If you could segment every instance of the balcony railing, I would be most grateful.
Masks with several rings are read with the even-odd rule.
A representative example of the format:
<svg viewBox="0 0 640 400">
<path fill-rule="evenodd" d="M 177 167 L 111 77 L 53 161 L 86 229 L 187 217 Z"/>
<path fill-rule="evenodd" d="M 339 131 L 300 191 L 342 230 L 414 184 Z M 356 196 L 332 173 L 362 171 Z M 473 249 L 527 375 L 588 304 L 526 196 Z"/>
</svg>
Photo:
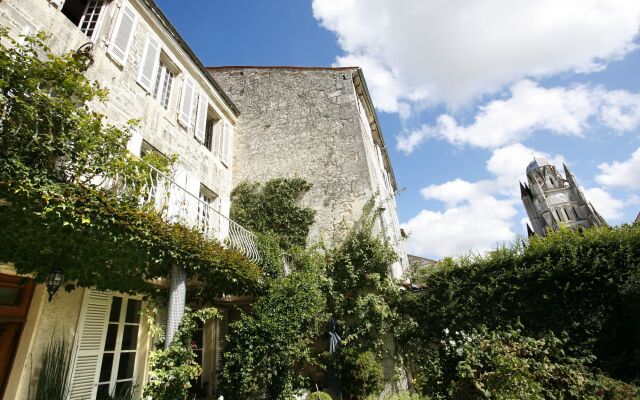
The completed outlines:
<svg viewBox="0 0 640 400">
<path fill-rule="evenodd" d="M 205 238 L 219 240 L 226 248 L 231 248 L 241 253 L 254 263 L 260 261 L 260 256 L 255 235 L 223 214 L 213 206 L 214 200 L 191 192 L 183 185 L 178 183 L 148 163 L 149 173 L 144 177 L 142 186 L 138 178 L 133 188 L 133 182 L 120 175 L 107 178 L 101 178 L 98 182 L 94 181 L 98 186 L 107 190 L 113 191 L 118 195 L 135 193 L 140 199 L 140 203 L 156 210 L 168 223 L 179 223 L 187 227 L 199 229 Z"/>
</svg>

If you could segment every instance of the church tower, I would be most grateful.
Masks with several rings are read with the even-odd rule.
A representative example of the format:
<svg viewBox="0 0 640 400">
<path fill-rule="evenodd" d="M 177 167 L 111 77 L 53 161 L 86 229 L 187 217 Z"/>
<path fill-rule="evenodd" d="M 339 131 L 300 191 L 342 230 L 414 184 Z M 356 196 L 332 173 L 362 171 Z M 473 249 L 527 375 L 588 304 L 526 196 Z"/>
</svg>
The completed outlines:
<svg viewBox="0 0 640 400">
<path fill-rule="evenodd" d="M 563 163 L 564 177 L 557 171 L 556 167 L 543 158 L 535 158 L 526 168 L 527 183 L 520 182 L 521 197 L 530 222 L 527 226 L 528 235 L 544 235 L 548 229 L 557 230 L 560 226 L 577 227 L 589 227 L 606 225 L 605 221 L 587 200 L 577 184 L 575 177 Z"/>
</svg>

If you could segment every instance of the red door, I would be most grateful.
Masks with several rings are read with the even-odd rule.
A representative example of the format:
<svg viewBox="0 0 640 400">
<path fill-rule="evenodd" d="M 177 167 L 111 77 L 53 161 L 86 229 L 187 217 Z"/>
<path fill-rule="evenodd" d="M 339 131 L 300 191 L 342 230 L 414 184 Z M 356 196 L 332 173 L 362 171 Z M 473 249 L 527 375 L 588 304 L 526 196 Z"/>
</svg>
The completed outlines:
<svg viewBox="0 0 640 400">
<path fill-rule="evenodd" d="M 27 315 L 33 292 L 33 282 L 29 279 L 11 275 L 0 274 L 0 399 L 3 396 L 9 376 L 14 356 L 17 349 L 20 337 Z"/>
</svg>

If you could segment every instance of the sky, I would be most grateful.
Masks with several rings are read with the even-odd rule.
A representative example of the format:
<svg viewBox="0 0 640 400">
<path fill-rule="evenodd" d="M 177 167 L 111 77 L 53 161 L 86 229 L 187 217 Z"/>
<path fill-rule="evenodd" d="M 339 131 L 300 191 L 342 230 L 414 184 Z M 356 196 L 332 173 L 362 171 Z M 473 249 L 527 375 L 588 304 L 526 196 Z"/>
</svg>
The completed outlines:
<svg viewBox="0 0 640 400">
<path fill-rule="evenodd" d="M 434 258 L 484 252 L 525 235 L 526 214 L 519 197 L 518 180 L 525 181 L 525 168 L 534 156 L 546 158 L 560 167 L 564 161 L 576 176 L 586 196 L 611 226 L 633 221 L 640 208 L 640 0 L 412 0 L 236 0 L 232 1 L 156 0 L 173 24 L 207 66 L 240 65 L 361 66 L 378 113 L 400 191 L 397 201 L 400 221 L 409 235 L 406 246 L 410 254 Z"/>
</svg>

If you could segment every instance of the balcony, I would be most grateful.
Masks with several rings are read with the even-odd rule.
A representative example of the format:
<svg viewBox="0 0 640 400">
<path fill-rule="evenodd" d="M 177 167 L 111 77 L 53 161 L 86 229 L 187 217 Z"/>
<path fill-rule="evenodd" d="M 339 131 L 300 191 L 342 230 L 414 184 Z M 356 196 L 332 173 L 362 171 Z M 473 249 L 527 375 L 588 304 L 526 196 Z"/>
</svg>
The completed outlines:
<svg viewBox="0 0 640 400">
<path fill-rule="evenodd" d="M 94 179 L 94 184 L 117 195 L 134 193 L 139 194 L 140 204 L 154 210 L 170 223 L 177 223 L 201 231 L 205 238 L 219 241 L 223 246 L 237 251 L 255 263 L 260 262 L 260 256 L 255 235 L 214 208 L 210 202 L 203 199 L 198 194 L 192 193 L 183 186 L 150 164 L 146 163 L 150 171 L 144 175 L 144 184 L 141 188 L 138 179 L 135 188 L 122 176 Z"/>
</svg>

